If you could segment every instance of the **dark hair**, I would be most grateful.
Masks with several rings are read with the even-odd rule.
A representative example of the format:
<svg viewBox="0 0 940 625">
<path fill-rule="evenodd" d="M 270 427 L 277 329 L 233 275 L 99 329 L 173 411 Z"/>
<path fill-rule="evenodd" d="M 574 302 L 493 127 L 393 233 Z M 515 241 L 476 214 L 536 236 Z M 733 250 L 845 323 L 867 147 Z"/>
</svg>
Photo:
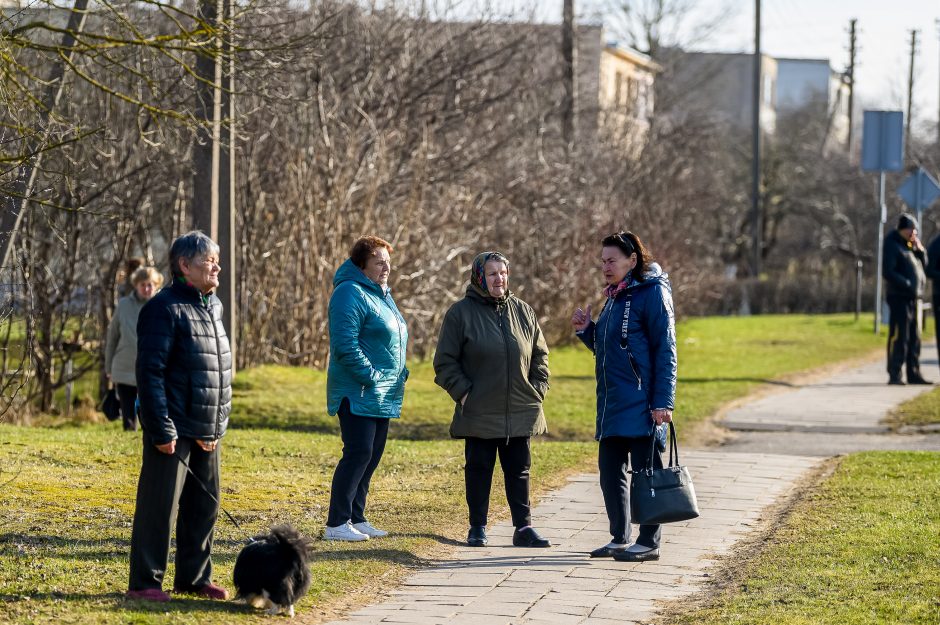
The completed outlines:
<svg viewBox="0 0 940 625">
<path fill-rule="evenodd" d="M 219 254 L 220 248 L 212 239 L 199 230 L 195 230 L 180 236 L 173 241 L 169 254 L 171 273 L 174 278 L 182 278 L 183 274 L 179 264 L 179 259 L 186 259 L 188 262 L 199 256 L 203 256 L 211 254 Z"/>
<path fill-rule="evenodd" d="M 649 265 L 654 259 L 637 235 L 627 231 L 623 231 L 606 236 L 601 243 L 603 247 L 617 247 L 628 257 L 635 252 L 637 256 L 637 263 L 635 267 L 632 271 L 632 275 L 635 280 L 639 282 L 643 281 L 643 277 Z"/>
<path fill-rule="evenodd" d="M 366 235 L 359 238 L 353 245 L 349 253 L 350 259 L 359 269 L 364 269 L 369 258 L 374 255 L 376 250 L 380 248 L 385 248 L 389 253 L 394 252 L 391 244 L 381 238 L 371 235 Z"/>
</svg>

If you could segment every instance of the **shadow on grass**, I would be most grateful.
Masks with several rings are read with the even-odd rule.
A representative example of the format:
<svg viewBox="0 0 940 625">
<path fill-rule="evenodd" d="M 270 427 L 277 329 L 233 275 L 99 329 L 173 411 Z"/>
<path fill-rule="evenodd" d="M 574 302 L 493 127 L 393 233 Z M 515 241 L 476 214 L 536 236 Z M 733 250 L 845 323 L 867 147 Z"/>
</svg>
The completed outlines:
<svg viewBox="0 0 940 625">
<path fill-rule="evenodd" d="M 744 382 L 764 384 L 788 387 L 795 388 L 800 386 L 793 383 L 782 380 L 769 379 L 765 378 L 743 377 L 680 377 L 677 384 L 704 384 L 720 382 Z"/>
<path fill-rule="evenodd" d="M 60 592 L 9 594 L 0 594 L 0 602 L 5 604 L 23 601 L 27 596 L 30 603 L 39 602 L 68 602 L 102 604 L 113 603 L 113 610 L 130 613 L 149 613 L 153 614 L 176 613 L 255 613 L 252 609 L 242 602 L 199 599 L 187 596 L 173 595 L 170 602 L 157 602 L 127 599 L 122 591 L 105 593 L 66 593 Z"/>
</svg>

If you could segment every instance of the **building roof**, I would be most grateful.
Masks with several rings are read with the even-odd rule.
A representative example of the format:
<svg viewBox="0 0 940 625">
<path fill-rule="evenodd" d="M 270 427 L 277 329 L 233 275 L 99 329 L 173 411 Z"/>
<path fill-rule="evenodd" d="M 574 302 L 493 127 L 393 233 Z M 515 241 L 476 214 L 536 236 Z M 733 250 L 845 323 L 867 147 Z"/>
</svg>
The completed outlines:
<svg viewBox="0 0 940 625">
<path fill-rule="evenodd" d="M 629 47 L 620 45 L 616 42 L 608 42 L 605 46 L 606 51 L 615 55 L 622 59 L 626 60 L 654 72 L 660 72 L 664 69 L 649 56 Z"/>
</svg>

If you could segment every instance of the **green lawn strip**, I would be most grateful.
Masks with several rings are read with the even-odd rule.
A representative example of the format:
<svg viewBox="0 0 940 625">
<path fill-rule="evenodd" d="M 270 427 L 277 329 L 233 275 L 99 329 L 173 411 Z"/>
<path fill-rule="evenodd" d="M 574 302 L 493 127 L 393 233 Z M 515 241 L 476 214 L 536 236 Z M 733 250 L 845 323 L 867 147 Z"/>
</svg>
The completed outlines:
<svg viewBox="0 0 940 625">
<path fill-rule="evenodd" d="M 0 482 L 13 481 L 0 491 L 0 622 L 162 623 L 191 622 L 238 623 L 262 621 L 242 606 L 193 600 L 152 607 L 120 599 L 127 582 L 129 542 L 140 456 L 140 435 L 124 434 L 116 423 L 104 426 L 77 428 L 29 428 L 0 425 Z M 370 521 L 393 532 L 391 538 L 356 544 L 335 544 L 319 540 L 327 512 L 331 474 L 342 445 L 337 436 L 303 432 L 243 429 L 230 431 L 223 448 L 223 504 L 245 528 L 240 532 L 222 515 L 217 523 L 214 578 L 231 587 L 231 570 L 242 540 L 278 522 L 289 522 L 316 539 L 312 565 L 314 583 L 309 596 L 299 604 L 300 615 L 313 615 L 355 592 L 388 589 L 409 569 L 465 537 L 467 523 L 463 479 L 462 441 L 390 441 L 380 469 L 373 479 L 369 505 Z M 532 485 L 537 494 L 562 485 L 571 472 L 591 470 L 595 445 L 591 443 L 547 442 L 533 445 Z M 506 517 L 502 482 L 498 474 L 493 485 L 492 519 Z M 173 584 L 171 567 L 165 586 Z"/>
<path fill-rule="evenodd" d="M 673 625 L 723 625 L 735 623 L 779 625 L 902 625 L 935 624 L 940 622 L 940 495 L 940 452 L 865 452 L 842 458 L 834 474 L 806 494 L 751 561 L 735 559 L 728 562 L 733 583 L 704 606 L 666 620 Z"/>
<path fill-rule="evenodd" d="M 887 422 L 894 427 L 911 426 L 921 426 L 940 425 L 940 387 L 905 402 L 893 410 L 887 418 Z"/>
<path fill-rule="evenodd" d="M 765 383 L 781 380 L 788 375 L 869 353 L 884 344 L 884 336 L 874 336 L 868 318 L 855 322 L 851 314 L 832 315 L 782 315 L 688 319 L 678 325 L 679 378 L 676 413 L 679 424 L 694 424 L 713 416 L 722 404 L 746 395 Z M 326 414 L 325 397 L 326 372 L 303 368 L 264 366 L 240 372 L 236 378 L 233 421 L 235 427 L 277 427 L 336 433 L 336 420 Z M 595 410 L 594 356 L 582 345 L 554 348 L 548 358 L 552 375 L 545 405 L 550 437 L 559 440 L 589 440 L 594 436 Z M 391 436 L 421 440 L 446 438 L 454 406 L 449 396 L 435 384 L 431 362 L 411 362 L 402 420 L 394 425 Z"/>
</svg>

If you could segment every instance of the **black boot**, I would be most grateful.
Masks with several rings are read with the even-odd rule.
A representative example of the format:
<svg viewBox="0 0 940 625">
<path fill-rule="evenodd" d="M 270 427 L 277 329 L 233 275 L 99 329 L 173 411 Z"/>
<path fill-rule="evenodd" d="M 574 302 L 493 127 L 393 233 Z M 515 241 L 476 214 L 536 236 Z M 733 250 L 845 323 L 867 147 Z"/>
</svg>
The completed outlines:
<svg viewBox="0 0 940 625">
<path fill-rule="evenodd" d="M 532 527 L 527 527 L 522 529 L 516 529 L 513 535 L 513 545 L 519 547 L 532 547 L 541 548 L 550 547 L 552 543 L 543 537 Z"/>
<path fill-rule="evenodd" d="M 471 526 L 468 533 L 467 544 L 472 547 L 483 547 L 487 545 L 488 540 L 485 531 L 485 526 Z"/>
</svg>

